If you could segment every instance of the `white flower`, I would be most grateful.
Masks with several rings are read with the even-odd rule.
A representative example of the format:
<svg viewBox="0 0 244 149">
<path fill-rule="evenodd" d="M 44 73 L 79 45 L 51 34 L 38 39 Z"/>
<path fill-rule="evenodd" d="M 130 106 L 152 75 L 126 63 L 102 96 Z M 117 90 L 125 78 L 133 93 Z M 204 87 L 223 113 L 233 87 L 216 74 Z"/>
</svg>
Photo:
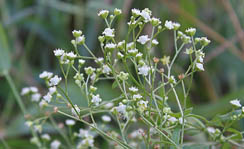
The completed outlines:
<svg viewBox="0 0 244 149">
<path fill-rule="evenodd" d="M 138 42 L 144 45 L 144 44 L 150 40 L 150 38 L 148 38 L 148 35 L 143 35 L 138 38 L 140 39 L 137 39 Z"/>
<path fill-rule="evenodd" d="M 40 100 L 41 96 L 39 93 L 36 93 L 31 95 L 31 100 L 37 102 Z"/>
<path fill-rule="evenodd" d="M 33 124 L 33 122 L 31 121 L 26 121 L 25 124 L 26 126 L 31 127 Z"/>
<path fill-rule="evenodd" d="M 57 90 L 56 86 L 51 87 L 49 88 L 49 92 L 52 96 Z"/>
<path fill-rule="evenodd" d="M 80 114 L 80 108 L 75 103 L 74 108 L 71 109 L 72 114 L 78 117 L 77 113 Z M 76 113 L 77 110 L 77 113 Z M 75 108 L 75 109 L 74 108 Z"/>
<path fill-rule="evenodd" d="M 147 76 L 150 69 L 151 68 L 146 65 L 141 66 L 143 67 L 138 68 L 139 74 L 146 76 Z"/>
<path fill-rule="evenodd" d="M 140 100 L 141 101 L 137 102 L 138 110 L 141 112 L 145 111 L 147 108 L 148 101 Z"/>
<path fill-rule="evenodd" d="M 93 136 L 88 136 L 90 137 L 87 137 L 81 141 L 78 145 L 79 146 L 82 148 L 85 146 L 86 147 L 93 147 L 94 145 L 94 140 Z"/>
<path fill-rule="evenodd" d="M 169 119 L 168 117 L 168 121 L 172 123 L 174 123 L 178 121 L 175 117 L 170 117 Z"/>
<path fill-rule="evenodd" d="M 133 99 L 136 100 L 138 100 L 142 98 L 143 97 L 139 94 L 135 94 L 134 96 L 133 94 Z"/>
<path fill-rule="evenodd" d="M 231 100 L 230 103 L 235 106 L 237 107 L 241 107 L 243 105 L 240 104 L 240 100 L 236 99 L 235 100 Z"/>
<path fill-rule="evenodd" d="M 136 49 L 132 49 L 128 50 L 128 53 L 134 55 L 136 55 L 138 53 L 138 49 L 134 48 Z"/>
<path fill-rule="evenodd" d="M 76 38 L 76 44 L 80 44 L 81 45 L 85 43 L 85 36 L 83 35 Z"/>
<path fill-rule="evenodd" d="M 138 16 L 142 14 L 141 13 L 139 9 L 134 8 L 130 11 L 132 11 L 132 15 Z"/>
<path fill-rule="evenodd" d="M 43 107 L 48 105 L 48 104 L 45 100 L 41 100 L 39 104 L 39 105 L 42 109 Z"/>
<path fill-rule="evenodd" d="M 41 138 L 45 140 L 49 140 L 48 141 L 52 138 L 48 135 L 50 134 L 44 134 L 40 136 L 42 137 Z"/>
<path fill-rule="evenodd" d="M 132 86 L 133 87 L 131 87 L 128 89 L 132 92 L 137 92 L 138 90 L 138 88 Z"/>
<path fill-rule="evenodd" d="M 51 145 L 50 143 L 51 149 L 59 149 L 59 148 L 61 144 L 58 140 L 53 140 L 55 141 L 52 141 Z"/>
<path fill-rule="evenodd" d="M 117 55 L 119 58 L 123 58 L 125 56 L 120 52 L 118 52 Z"/>
<path fill-rule="evenodd" d="M 105 74 L 110 75 L 108 74 L 112 71 L 111 70 L 107 65 L 103 65 L 103 70 L 101 71 Z"/>
<path fill-rule="evenodd" d="M 199 70 L 204 71 L 204 68 L 202 63 L 196 63 L 196 66 Z"/>
<path fill-rule="evenodd" d="M 70 52 L 65 55 L 70 59 L 73 59 L 77 57 L 77 55 L 73 53 L 73 51 Z"/>
<path fill-rule="evenodd" d="M 57 49 L 53 51 L 55 56 L 58 57 L 62 56 L 64 54 L 64 50 L 60 49 Z"/>
<path fill-rule="evenodd" d="M 38 88 L 36 87 L 29 87 L 30 91 L 33 93 L 37 93 L 38 92 Z"/>
<path fill-rule="evenodd" d="M 140 52 L 136 54 L 136 58 L 140 58 L 144 55 Z"/>
<path fill-rule="evenodd" d="M 111 117 L 107 115 L 103 115 L 102 118 L 103 121 L 106 122 L 110 122 L 111 121 Z"/>
<path fill-rule="evenodd" d="M 207 127 L 207 131 L 210 133 L 214 134 L 216 131 L 216 129 L 212 127 Z"/>
<path fill-rule="evenodd" d="M 96 62 L 99 63 L 103 63 L 104 59 L 103 57 L 98 57 L 100 58 L 97 58 Z"/>
<path fill-rule="evenodd" d="M 195 28 L 189 28 L 185 31 L 188 35 L 193 36 L 195 34 L 196 30 Z"/>
<path fill-rule="evenodd" d="M 56 74 L 54 77 L 50 79 L 50 81 L 49 85 L 51 86 L 55 86 L 59 84 L 62 79 L 62 78 L 57 76 Z"/>
<path fill-rule="evenodd" d="M 90 136 L 89 131 L 81 128 L 80 130 L 79 128 L 79 132 L 78 137 L 83 138 L 89 137 Z"/>
<path fill-rule="evenodd" d="M 114 104 L 111 102 L 106 104 L 103 106 L 107 109 L 108 109 L 112 108 Z"/>
<path fill-rule="evenodd" d="M 51 94 L 49 93 L 47 93 L 44 97 L 43 95 L 43 99 L 48 103 L 50 103 L 52 98 Z"/>
<path fill-rule="evenodd" d="M 78 37 L 82 35 L 82 31 L 80 30 L 73 30 L 72 32 L 73 36 L 77 38 Z"/>
<path fill-rule="evenodd" d="M 157 45 L 160 43 L 155 39 L 153 39 L 152 42 L 152 44 Z"/>
<path fill-rule="evenodd" d="M 99 11 L 98 16 L 101 16 L 106 18 L 109 13 L 109 11 L 108 10 L 101 10 Z M 106 17 L 105 16 L 106 16 Z"/>
<path fill-rule="evenodd" d="M 181 26 L 179 25 L 181 24 L 170 21 L 166 20 L 165 25 L 166 28 L 170 30 L 175 29 L 175 30 L 179 28 Z"/>
<path fill-rule="evenodd" d="M 68 119 L 65 121 L 66 125 L 71 126 L 75 125 L 75 121 L 71 119 Z"/>
<path fill-rule="evenodd" d="M 146 22 L 150 21 L 151 18 L 150 17 L 151 14 L 150 13 L 148 10 L 149 9 L 146 9 L 142 10 L 142 11 L 140 15 L 144 18 L 144 22 Z"/>
<path fill-rule="evenodd" d="M 110 38 L 114 37 L 114 29 L 108 28 L 106 28 L 102 34 L 106 37 L 112 37 Z"/>
<path fill-rule="evenodd" d="M 105 45 L 105 49 L 107 49 L 112 50 L 116 48 L 116 44 L 112 43 L 108 43 Z"/>
<path fill-rule="evenodd" d="M 116 107 L 117 112 L 122 113 L 120 114 L 125 114 L 126 112 L 126 105 L 124 105 L 124 104 L 120 102 L 119 104 L 120 105 Z"/>
<path fill-rule="evenodd" d="M 85 62 L 85 60 L 81 59 L 78 60 L 79 64 L 79 65 L 83 65 Z"/>
<path fill-rule="evenodd" d="M 126 44 L 127 49 L 132 49 L 134 46 L 134 42 L 131 42 Z"/>
<path fill-rule="evenodd" d="M 25 88 L 22 88 L 21 94 L 22 96 L 26 95 L 30 93 L 30 89 L 27 87 L 23 87 Z"/>
<path fill-rule="evenodd" d="M 92 99 L 91 102 L 95 104 L 97 107 L 99 104 L 102 100 L 100 97 L 101 96 L 97 94 L 98 95 L 92 95 Z"/>
<path fill-rule="evenodd" d="M 94 81 L 96 78 L 96 74 L 94 72 L 91 76 L 91 80 Z"/>
</svg>

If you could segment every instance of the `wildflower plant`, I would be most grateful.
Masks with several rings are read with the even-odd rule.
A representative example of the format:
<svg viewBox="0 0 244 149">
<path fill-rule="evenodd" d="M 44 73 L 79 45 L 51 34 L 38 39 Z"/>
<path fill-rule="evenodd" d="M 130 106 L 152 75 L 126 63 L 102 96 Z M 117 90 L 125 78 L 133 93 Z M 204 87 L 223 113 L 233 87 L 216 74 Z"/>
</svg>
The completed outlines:
<svg viewBox="0 0 244 149">
<path fill-rule="evenodd" d="M 100 136 L 107 140 L 110 147 L 131 149 L 134 148 L 175 148 L 192 147 L 197 144 L 209 146 L 217 146 L 227 142 L 232 145 L 241 146 L 242 133 L 232 127 L 235 121 L 243 117 L 244 113 L 244 109 L 238 100 L 234 100 L 229 103 L 233 105 L 233 110 L 224 115 L 218 115 L 213 120 L 209 120 L 201 116 L 192 113 L 193 108 L 186 105 L 188 98 L 194 74 L 199 71 L 204 71 L 204 61 L 205 54 L 203 50 L 211 42 L 205 37 L 195 37 L 196 29 L 190 28 L 182 32 L 179 23 L 166 20 L 164 24 L 160 19 L 152 16 L 152 12 L 147 8 L 142 10 L 132 9 L 132 15 L 128 23 L 128 32 L 124 40 L 118 40 L 116 37 L 116 31 L 112 26 L 115 19 L 122 13 L 120 9 L 115 9 L 113 13 L 106 10 L 102 10 L 97 14 L 106 22 L 106 27 L 98 38 L 103 56 L 98 58 L 86 44 L 86 39 L 84 34 L 79 29 L 72 32 L 74 39 L 70 41 L 74 49 L 70 51 L 59 49 L 54 50 L 54 54 L 58 60 L 62 74 L 61 76 L 45 71 L 40 74 L 40 78 L 44 80 L 48 89 L 45 95 L 41 95 L 36 87 L 24 87 L 21 93 L 37 104 L 40 109 L 40 113 L 35 116 L 27 117 L 26 125 L 33 130 L 33 137 L 30 141 L 40 148 L 49 148 L 53 149 L 64 148 L 99 148 L 99 143 L 94 139 Z M 159 43 L 157 39 L 158 35 L 165 31 L 172 33 L 174 37 L 174 56 L 165 55 L 160 58 L 153 55 L 153 51 Z M 97 92 L 97 83 L 103 80 L 108 80 L 113 81 L 111 88 L 120 90 L 120 96 L 113 99 L 105 100 Z M 74 81 L 84 96 L 76 97 L 80 100 L 86 100 L 88 107 L 80 107 L 74 103 L 69 94 L 68 82 Z M 182 53 L 189 57 L 189 64 L 185 72 L 178 74 L 172 72 L 175 65 L 175 61 L 179 56 Z M 42 127 L 47 123 L 51 123 L 60 134 L 60 138 L 53 137 L 42 130 Z M 185 138 L 185 136 L 191 136 L 201 133 L 206 135 L 206 142 L 195 142 L 190 139 Z M 59 114 L 66 117 L 65 125 L 60 126 L 54 121 L 53 114 Z M 141 34 L 146 25 L 152 25 L 151 35 Z M 90 56 L 82 56 L 77 49 L 82 46 L 89 52 Z M 73 127 L 79 123 L 84 123 L 86 127 L 80 128 L 79 132 L 73 132 Z M 177 107 L 176 109 L 171 108 L 169 102 L 175 102 Z M 95 66 L 86 66 L 87 61 L 95 63 Z M 178 90 L 183 91 L 183 98 L 179 96 Z M 110 124 L 114 124 L 119 129 L 116 129 Z M 67 131 L 60 130 L 65 127 Z"/>
</svg>

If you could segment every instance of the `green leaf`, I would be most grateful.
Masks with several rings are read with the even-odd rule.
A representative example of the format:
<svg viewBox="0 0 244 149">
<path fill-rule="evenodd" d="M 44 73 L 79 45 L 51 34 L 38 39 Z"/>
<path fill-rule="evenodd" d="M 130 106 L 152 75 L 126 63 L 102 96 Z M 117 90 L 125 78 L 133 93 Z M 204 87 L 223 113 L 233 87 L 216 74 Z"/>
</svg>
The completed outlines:
<svg viewBox="0 0 244 149">
<path fill-rule="evenodd" d="M 209 145 L 195 144 L 194 145 L 186 146 L 183 147 L 183 149 L 208 149 L 211 147 Z"/>
<path fill-rule="evenodd" d="M 180 138 L 181 134 L 180 136 L 181 129 L 178 127 L 174 129 L 172 139 L 176 144 L 179 144 Z M 175 146 L 171 146 L 170 149 L 175 149 Z"/>
<path fill-rule="evenodd" d="M 6 74 L 9 70 L 11 66 L 10 57 L 8 43 L 7 37 L 5 33 L 4 29 L 1 23 L 0 24 L 0 76 Z"/>
</svg>

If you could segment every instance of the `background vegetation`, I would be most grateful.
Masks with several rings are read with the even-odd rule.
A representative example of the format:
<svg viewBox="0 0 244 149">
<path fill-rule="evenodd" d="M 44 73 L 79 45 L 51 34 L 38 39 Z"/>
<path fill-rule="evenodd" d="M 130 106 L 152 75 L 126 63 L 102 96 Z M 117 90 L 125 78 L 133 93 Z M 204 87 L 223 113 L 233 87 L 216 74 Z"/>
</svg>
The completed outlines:
<svg viewBox="0 0 244 149">
<path fill-rule="evenodd" d="M 113 10 L 115 8 L 120 8 L 125 14 L 116 22 L 119 36 L 124 37 L 124 33 L 127 28 L 126 22 L 130 13 L 131 8 L 137 8 L 142 9 L 147 7 L 153 11 L 153 15 L 159 18 L 164 22 L 167 18 L 178 22 L 182 25 L 182 30 L 192 26 L 197 28 L 197 36 L 206 36 L 212 41 L 206 50 L 205 71 L 196 74 L 188 103 L 188 107 L 193 106 L 194 110 L 193 112 L 210 118 L 214 116 L 218 113 L 222 113 L 231 109 L 229 101 L 237 97 L 244 103 L 244 64 L 244 33 L 242 29 L 244 22 L 244 1 L 240 0 L 146 0 L 40 0 L 0 0 L 0 74 L 7 69 L 17 86 L 19 92 L 23 86 L 36 86 L 43 91 L 42 82 L 38 76 L 44 70 L 48 70 L 56 73 L 60 73 L 57 65 L 57 61 L 54 56 L 52 51 L 56 48 L 60 48 L 67 49 L 72 48 L 70 42 L 72 36 L 71 31 L 74 29 L 81 29 L 84 33 L 86 37 L 87 45 L 99 55 L 100 51 L 97 38 L 98 34 L 101 34 L 105 26 L 101 19 L 97 16 L 97 12 L 101 9 Z M 28 129 L 24 124 L 24 117 L 21 113 L 6 78 L 2 75 L 0 78 L 0 137 L 2 141 L 7 143 L 11 148 L 34 148 L 29 142 L 30 134 Z M 164 54 L 171 55 L 173 51 L 173 38 L 168 32 L 164 32 L 159 37 L 160 44 L 155 52 L 162 57 Z M 105 82 L 101 91 L 104 98 L 108 99 L 116 95 L 116 91 L 111 91 L 111 82 Z M 183 54 L 178 61 L 178 66 L 174 73 L 181 72 L 187 62 Z M 30 112 L 35 108 L 27 99 L 25 102 Z M 236 124 L 236 128 L 240 130 L 244 129 L 243 120 Z M 70 84 L 73 97 L 77 95 L 74 85 Z M 86 51 L 81 48 L 80 52 L 87 56 Z M 147 34 L 150 30 L 150 26 L 143 31 Z M 0 148 L 4 148 L 2 143 Z"/>
</svg>

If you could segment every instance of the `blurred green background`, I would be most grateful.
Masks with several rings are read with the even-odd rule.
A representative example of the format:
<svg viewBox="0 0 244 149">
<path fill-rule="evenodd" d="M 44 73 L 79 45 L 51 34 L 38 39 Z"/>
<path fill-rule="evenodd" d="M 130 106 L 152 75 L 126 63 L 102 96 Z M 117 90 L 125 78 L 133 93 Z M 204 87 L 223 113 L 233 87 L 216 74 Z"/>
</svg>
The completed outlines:
<svg viewBox="0 0 244 149">
<path fill-rule="evenodd" d="M 119 7 L 124 12 L 123 16 L 116 20 L 116 34 L 122 39 L 127 30 L 126 22 L 130 14 L 131 8 L 137 8 L 141 9 L 148 8 L 153 11 L 153 16 L 160 18 L 163 23 L 167 19 L 177 21 L 182 25 L 181 30 L 191 27 L 197 28 L 197 36 L 207 36 L 212 42 L 205 50 L 206 54 L 205 65 L 205 72 L 200 72 L 195 75 L 188 105 L 195 107 L 193 112 L 210 118 L 218 113 L 222 113 L 230 110 L 229 100 L 239 98 L 242 102 L 244 98 L 244 33 L 242 29 L 244 25 L 244 0 L 139 0 L 0 0 L 0 72 L 2 68 L 9 68 L 10 73 L 19 91 L 26 86 L 38 86 L 41 90 L 45 90 L 38 76 L 44 70 L 48 70 L 60 74 L 58 65 L 52 51 L 56 48 L 71 49 L 70 40 L 73 38 L 71 33 L 73 29 L 80 29 L 85 33 L 87 45 L 98 55 L 101 55 L 97 37 L 102 32 L 105 27 L 104 22 L 97 16 L 97 12 L 102 9 L 112 10 Z M 4 138 L 11 147 L 22 146 L 26 148 L 31 147 L 29 144 L 29 132 L 27 128 L 24 124 L 23 117 L 18 106 L 15 101 L 13 94 L 4 76 L 0 77 L 0 138 Z M 173 54 L 173 50 L 172 34 L 168 32 L 163 32 L 159 37 L 160 44 L 154 53 L 161 57 L 165 54 L 169 55 Z M 177 61 L 176 74 L 181 73 L 188 62 L 183 53 Z M 110 92 L 111 85 L 108 81 L 100 92 L 104 94 L 106 99 L 116 96 Z M 29 110 L 33 108 L 29 101 L 24 101 Z M 83 48 L 79 48 L 80 52 L 84 55 L 89 55 Z M 244 128 L 242 122 L 236 126 L 243 131 Z M 151 27 L 145 27 L 144 34 L 148 33 Z M 77 94 L 74 89 L 73 95 Z"/>
</svg>

